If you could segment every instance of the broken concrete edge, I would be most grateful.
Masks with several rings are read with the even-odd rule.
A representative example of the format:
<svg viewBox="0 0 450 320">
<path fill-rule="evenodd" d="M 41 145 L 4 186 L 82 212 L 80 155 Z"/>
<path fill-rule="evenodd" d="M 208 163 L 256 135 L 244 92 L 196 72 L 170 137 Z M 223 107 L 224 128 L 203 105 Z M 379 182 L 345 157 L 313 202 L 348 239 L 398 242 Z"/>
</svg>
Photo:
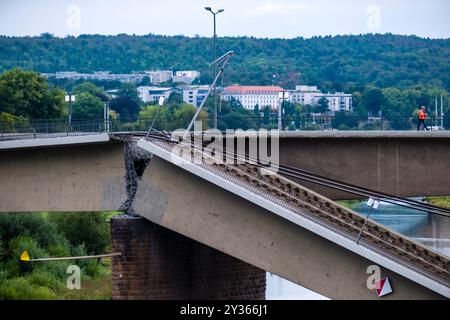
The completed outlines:
<svg viewBox="0 0 450 320">
<path fill-rule="evenodd" d="M 151 161 L 152 155 L 146 151 L 136 146 L 138 142 L 134 140 L 132 136 L 123 136 L 111 135 L 111 140 L 120 141 L 124 143 L 124 151 L 125 173 L 124 177 L 126 185 L 127 198 L 118 210 L 123 212 L 132 217 L 140 217 L 134 210 L 133 205 L 139 185 L 139 181 L 142 177 L 145 170 Z"/>
</svg>

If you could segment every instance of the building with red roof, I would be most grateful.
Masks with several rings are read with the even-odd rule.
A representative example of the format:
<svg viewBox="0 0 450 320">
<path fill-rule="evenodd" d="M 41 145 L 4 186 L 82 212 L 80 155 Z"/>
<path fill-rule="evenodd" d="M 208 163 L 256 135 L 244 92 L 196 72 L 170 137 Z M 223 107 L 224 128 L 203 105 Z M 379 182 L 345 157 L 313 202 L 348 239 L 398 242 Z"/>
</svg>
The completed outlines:
<svg viewBox="0 0 450 320">
<path fill-rule="evenodd" d="M 223 93 L 223 97 L 225 100 L 229 100 L 233 98 L 237 100 L 242 104 L 245 109 L 253 110 L 257 104 L 261 110 L 268 106 L 273 110 L 277 110 L 281 103 L 280 93 L 285 91 L 282 87 L 276 86 L 229 86 L 224 89 Z"/>
</svg>

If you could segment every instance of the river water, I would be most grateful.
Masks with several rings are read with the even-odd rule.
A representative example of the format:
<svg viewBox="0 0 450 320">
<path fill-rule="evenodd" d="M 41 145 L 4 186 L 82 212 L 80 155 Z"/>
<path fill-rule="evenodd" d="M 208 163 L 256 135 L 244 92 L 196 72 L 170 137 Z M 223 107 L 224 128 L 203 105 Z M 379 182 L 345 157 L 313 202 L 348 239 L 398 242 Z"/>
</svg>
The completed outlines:
<svg viewBox="0 0 450 320">
<path fill-rule="evenodd" d="M 374 220 L 427 246 L 450 257 L 450 219 L 445 217 L 433 215 L 418 211 L 387 203 L 381 202 L 379 209 L 372 211 L 370 217 Z M 266 299 L 326 299 L 327 298 L 307 289 L 274 275 L 267 273 Z M 369 214 L 369 208 L 364 200 L 351 209 L 365 215 Z M 421 200 L 421 198 L 413 198 L 416 200 Z"/>
</svg>

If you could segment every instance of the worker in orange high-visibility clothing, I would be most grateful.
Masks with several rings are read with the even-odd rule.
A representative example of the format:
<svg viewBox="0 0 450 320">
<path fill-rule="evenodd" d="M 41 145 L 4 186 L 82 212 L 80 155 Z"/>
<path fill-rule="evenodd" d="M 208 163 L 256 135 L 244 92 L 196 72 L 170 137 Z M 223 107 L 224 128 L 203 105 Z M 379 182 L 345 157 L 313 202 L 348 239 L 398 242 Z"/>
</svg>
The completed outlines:
<svg viewBox="0 0 450 320">
<path fill-rule="evenodd" d="M 430 130 L 426 125 L 425 123 L 426 117 L 425 108 L 426 107 L 422 106 L 421 107 L 418 114 L 418 123 L 417 130 L 421 130 L 420 129 L 422 123 L 424 127 L 427 131 Z"/>
</svg>

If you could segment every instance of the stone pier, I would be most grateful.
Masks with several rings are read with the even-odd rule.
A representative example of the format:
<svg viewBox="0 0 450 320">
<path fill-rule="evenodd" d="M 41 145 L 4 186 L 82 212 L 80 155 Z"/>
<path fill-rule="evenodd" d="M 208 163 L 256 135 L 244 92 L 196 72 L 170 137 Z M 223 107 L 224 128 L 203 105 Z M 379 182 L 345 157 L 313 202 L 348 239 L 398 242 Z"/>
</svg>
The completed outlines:
<svg viewBox="0 0 450 320">
<path fill-rule="evenodd" d="M 265 299 L 266 277 L 265 271 L 162 227 L 142 218 L 133 218 L 125 216 L 121 216 L 111 219 L 112 252 L 122 252 L 122 255 L 113 258 L 112 269 L 112 293 L 113 299 L 253 299 L 258 300 Z"/>
</svg>

